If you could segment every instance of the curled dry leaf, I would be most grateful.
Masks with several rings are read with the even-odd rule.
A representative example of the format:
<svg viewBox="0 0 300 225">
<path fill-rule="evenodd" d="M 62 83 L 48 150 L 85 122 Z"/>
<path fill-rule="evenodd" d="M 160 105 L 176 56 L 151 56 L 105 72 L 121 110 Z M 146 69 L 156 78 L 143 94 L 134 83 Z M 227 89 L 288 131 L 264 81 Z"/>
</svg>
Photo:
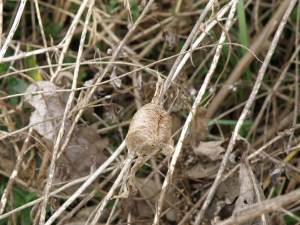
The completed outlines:
<svg viewBox="0 0 300 225">
<path fill-rule="evenodd" d="M 60 183 L 66 181 L 70 181 L 80 177 L 88 175 L 107 158 L 103 155 L 103 149 L 107 146 L 108 140 L 100 138 L 97 133 L 96 130 L 91 127 L 87 127 L 77 126 L 70 140 L 66 149 L 57 161 L 57 169 L 55 173 L 55 182 Z M 31 93 L 39 91 L 43 91 L 43 93 L 26 95 L 25 100 L 28 104 L 32 105 L 35 110 L 31 115 L 30 120 L 30 125 L 37 123 L 41 123 L 32 127 L 45 139 L 49 141 L 50 145 L 52 144 L 56 137 L 56 131 L 57 131 L 61 121 L 61 116 L 63 115 L 68 97 L 68 94 L 64 92 L 55 92 L 60 88 L 49 81 L 41 81 L 34 84 L 30 85 L 26 91 L 27 93 Z M 66 132 L 70 126 L 70 121 L 68 120 L 65 128 Z M 77 187 L 73 187 L 67 190 L 72 191 Z M 64 136 L 62 142 L 67 138 Z"/>
<path fill-rule="evenodd" d="M 223 155 L 224 151 L 225 153 L 225 148 L 221 145 L 225 142 L 223 141 L 212 141 L 208 142 L 200 142 L 197 146 L 193 148 L 194 153 L 199 156 L 204 156 L 208 158 L 212 161 L 214 161 L 222 159 Z"/>
<path fill-rule="evenodd" d="M 259 202 L 265 199 L 265 197 L 261 188 L 258 184 L 258 183 L 257 179 L 253 176 L 251 176 L 251 172 L 253 174 L 250 167 L 248 166 L 243 162 L 240 164 L 239 175 L 239 181 L 240 185 L 239 196 L 235 204 L 235 207 L 233 211 L 233 215 L 235 216 L 239 216 L 239 213 L 244 209 L 257 202 Z M 263 217 L 254 219 L 241 224 L 242 225 L 258 225 L 269 224 L 268 219 L 268 218 L 265 214 Z"/>
<path fill-rule="evenodd" d="M 82 207 L 76 214 L 76 215 L 69 219 L 67 223 L 62 223 L 65 225 L 86 225 L 86 222 L 94 211 L 96 207 L 97 206 L 84 206 L 86 207 Z M 105 209 L 103 214 L 100 218 L 98 223 L 94 224 L 97 225 L 104 225 L 107 223 L 101 223 L 102 220 L 102 222 L 105 221 L 109 216 L 110 211 L 109 209 Z"/>
<path fill-rule="evenodd" d="M 87 223 L 83 220 L 82 222 L 73 222 L 67 223 L 64 225 L 84 225 Z M 104 225 L 107 223 L 97 223 L 94 225 Z"/>
<path fill-rule="evenodd" d="M 69 225 L 86 225 L 86 222 L 96 209 L 96 206 L 92 205 L 94 206 L 87 206 L 83 207 L 71 218 L 66 223 L 62 223 L 60 224 Z M 97 225 L 104 225 L 107 223 L 100 223 L 106 221 L 109 216 L 111 210 L 109 209 L 105 209 L 103 214 L 102 215 L 99 219 L 98 223 L 94 224 Z"/>
<path fill-rule="evenodd" d="M 62 114 L 63 115 L 65 107 L 69 94 L 65 92 L 55 92 L 61 88 L 48 81 L 39 81 L 38 83 L 32 84 L 27 88 L 26 93 L 30 93 L 24 97 L 25 102 L 31 105 L 35 110 L 32 112 L 29 125 L 33 125 L 33 127 L 41 136 L 50 141 L 55 140 L 57 128 L 60 123 Z M 34 94 L 34 92 L 42 91 L 44 93 Z M 65 129 L 68 129 L 68 124 Z M 35 126 L 36 123 L 40 123 Z"/>
</svg>

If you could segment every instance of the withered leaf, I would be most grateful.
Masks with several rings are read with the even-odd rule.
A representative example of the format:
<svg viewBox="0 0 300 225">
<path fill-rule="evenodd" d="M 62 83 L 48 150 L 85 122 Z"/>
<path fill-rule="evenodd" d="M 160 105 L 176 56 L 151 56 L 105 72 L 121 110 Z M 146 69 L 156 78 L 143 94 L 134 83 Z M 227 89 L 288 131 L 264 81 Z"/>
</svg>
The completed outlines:
<svg viewBox="0 0 300 225">
<path fill-rule="evenodd" d="M 248 207 L 254 203 L 255 201 L 255 192 L 253 184 L 250 173 L 249 174 L 248 168 L 245 163 L 241 163 L 240 166 L 239 173 L 239 177 L 240 187 L 239 196 L 235 204 L 234 211 L 233 209 L 233 214 L 238 215 L 240 210 L 244 208 Z M 253 220 L 252 220 L 245 223 L 242 224 L 244 225 L 252 225 Z"/>
<path fill-rule="evenodd" d="M 61 88 L 51 82 L 47 81 L 40 81 L 32 84 L 27 88 L 26 93 L 31 93 L 39 91 L 43 91 L 44 93 L 26 95 L 24 98 L 25 102 L 31 105 L 34 109 L 36 110 L 32 112 L 29 125 L 33 125 L 33 128 L 42 136 L 46 139 L 51 141 L 55 140 L 57 129 L 61 121 L 61 118 L 64 112 L 65 107 L 69 94 L 65 92 L 55 92 Z M 68 129 L 68 124 L 65 128 Z M 40 124 L 34 125 L 39 122 Z"/>
<path fill-rule="evenodd" d="M 200 163 L 198 163 L 190 169 L 187 173 L 188 177 L 192 179 L 198 179 L 207 177 L 211 176 L 216 173 L 219 166 L 219 164 L 213 163 L 204 163 L 206 164 Z"/>
<path fill-rule="evenodd" d="M 252 204 L 253 204 L 255 194 L 253 185 L 252 180 L 247 167 L 244 162 L 240 164 L 239 175 L 240 189 L 239 193 L 239 197 L 236 202 L 234 212 L 235 212 L 244 208 Z"/>
<path fill-rule="evenodd" d="M 209 221 L 208 225 L 209 224 L 216 224 L 221 220 L 225 219 L 231 216 L 234 209 L 235 203 L 239 195 L 239 178 L 237 173 L 233 173 L 231 176 L 222 182 L 220 184 L 210 205 L 208 209 L 205 217 L 206 221 Z"/>
<path fill-rule="evenodd" d="M 214 161 L 222 159 L 223 155 L 223 154 L 225 151 L 224 147 L 222 147 L 222 143 L 223 145 L 224 141 L 211 141 L 209 142 L 200 142 L 197 146 L 193 148 L 194 153 L 199 156 L 204 156 L 208 158 L 212 161 Z"/>
</svg>

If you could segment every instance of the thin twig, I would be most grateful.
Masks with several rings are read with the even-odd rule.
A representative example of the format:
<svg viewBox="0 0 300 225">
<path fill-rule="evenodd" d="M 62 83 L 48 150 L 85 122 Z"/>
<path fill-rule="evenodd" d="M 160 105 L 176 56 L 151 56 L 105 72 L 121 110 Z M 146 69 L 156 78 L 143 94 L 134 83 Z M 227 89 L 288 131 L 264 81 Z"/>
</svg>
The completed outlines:
<svg viewBox="0 0 300 225">
<path fill-rule="evenodd" d="M 278 120 L 278 123 L 273 123 L 268 130 L 268 132 L 261 136 L 257 137 L 257 139 L 252 143 L 252 147 L 256 148 L 264 143 L 265 143 L 265 141 L 269 139 L 279 131 L 290 125 L 292 121 L 294 116 L 294 112 L 293 111 L 286 114 L 285 112 Z"/>
<path fill-rule="evenodd" d="M 64 45 L 61 44 L 51 47 L 44 48 L 38 49 L 28 52 L 23 52 L 17 55 L 11 56 L 6 57 L 2 59 L 2 62 L 10 62 L 15 60 L 24 58 L 36 55 L 45 53 L 49 51 L 56 51 L 63 47 L 63 46 Z M 29 70 L 31 70 L 30 68 Z"/>
<path fill-rule="evenodd" d="M 206 25 L 204 30 L 201 34 L 195 41 L 192 45 L 190 51 L 186 52 L 182 59 L 178 65 L 172 77 L 172 80 L 170 81 L 174 81 L 175 80 L 177 76 L 181 71 L 188 59 L 190 59 L 194 49 L 196 49 L 198 45 L 202 42 L 212 28 L 217 24 L 218 24 L 218 20 L 221 20 L 223 16 L 227 13 L 230 8 L 232 4 L 232 1 L 231 1 L 223 7 L 218 13 L 215 19 L 208 24 Z"/>
<path fill-rule="evenodd" d="M 257 150 L 248 156 L 247 159 L 249 160 L 255 157 L 256 157 L 268 147 L 277 141 L 288 135 L 289 135 L 294 131 L 300 128 L 300 124 L 299 124 L 295 126 L 283 131 L 284 132 L 281 132 L 275 137 L 269 141 Z"/>
<path fill-rule="evenodd" d="M 2 60 L 11 41 L 17 29 L 25 7 L 27 1 L 25 0 L 21 0 L 18 10 L 18 11 L 14 19 L 14 20 L 13 24 L 5 41 L 1 49 L 0 50 L 0 63 L 2 63 Z M 2 6 L 3 8 L 3 3 Z M 3 14 L 2 12 L 1 14 Z M 1 36 L 0 38 L 2 38 Z"/>
<path fill-rule="evenodd" d="M 162 209 L 164 198 L 166 194 L 168 186 L 171 182 L 172 178 L 178 158 L 181 152 L 183 142 L 188 132 L 188 130 L 198 107 L 200 103 L 217 66 L 219 58 L 220 58 L 221 52 L 226 36 L 225 32 L 229 32 L 228 31 L 232 24 L 236 9 L 236 6 L 238 2 L 237 0 L 232 0 L 232 5 L 227 22 L 226 21 L 225 31 L 222 32 L 211 66 L 200 89 L 190 112 L 183 127 L 179 140 L 177 144 L 174 152 L 172 158 L 167 174 L 162 187 L 161 192 L 159 199 L 157 203 L 157 208 L 154 220 L 152 225 L 158 225 L 160 216 Z"/>
<path fill-rule="evenodd" d="M 222 175 L 225 170 L 229 157 L 235 145 L 236 139 L 245 119 L 250 111 L 252 105 L 259 89 L 262 81 L 272 56 L 276 48 L 279 39 L 289 16 L 297 1 L 298 0 L 292 0 L 284 15 L 276 32 L 270 46 L 264 61 L 260 69 L 255 83 L 250 95 L 244 108 L 239 118 L 234 130 L 226 151 L 223 157 L 220 167 L 213 184 L 209 192 L 208 196 L 201 209 L 198 215 L 194 224 L 199 225 L 203 219 L 203 217 L 207 209 L 213 198 L 216 191 L 221 180 Z"/>
<path fill-rule="evenodd" d="M 88 201 L 94 197 L 98 190 L 100 190 L 108 183 L 112 180 L 119 170 L 120 169 L 116 168 L 107 176 L 105 178 L 95 189 L 91 192 L 78 204 L 69 212 L 67 216 L 66 216 L 62 219 L 59 221 L 58 225 L 62 225 L 64 224 L 76 214 Z"/>
</svg>

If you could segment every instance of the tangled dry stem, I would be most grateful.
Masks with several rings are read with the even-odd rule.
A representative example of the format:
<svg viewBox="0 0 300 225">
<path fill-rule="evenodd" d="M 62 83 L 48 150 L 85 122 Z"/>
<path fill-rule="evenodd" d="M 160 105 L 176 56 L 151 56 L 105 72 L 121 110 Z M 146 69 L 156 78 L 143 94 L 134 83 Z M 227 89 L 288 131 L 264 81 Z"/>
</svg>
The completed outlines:
<svg viewBox="0 0 300 225">
<path fill-rule="evenodd" d="M 168 187 L 172 184 L 175 167 L 182 149 L 184 141 L 196 110 L 204 96 L 212 77 L 215 72 L 226 37 L 230 28 L 234 22 L 237 0 L 232 0 L 207 21 L 203 22 L 214 5 L 214 0 L 209 1 L 194 26 L 178 55 L 162 59 L 144 66 L 139 59 L 144 57 L 150 49 L 158 43 L 160 39 L 161 31 L 156 35 L 140 53 L 135 52 L 140 48 L 132 49 L 127 46 L 128 41 L 133 42 L 142 38 L 156 29 L 172 21 L 172 17 L 168 17 L 159 24 L 154 25 L 149 29 L 138 34 L 134 37 L 130 37 L 145 18 L 154 0 L 150 0 L 139 17 L 129 30 L 124 38 L 120 40 L 112 30 L 115 24 L 108 24 L 98 15 L 98 19 L 104 30 L 95 36 L 101 38 L 107 33 L 109 37 L 102 40 L 112 47 L 112 40 L 119 44 L 114 50 L 109 62 L 102 62 L 107 65 L 97 76 L 91 86 L 81 88 L 77 88 L 79 69 L 85 62 L 81 62 L 87 32 L 92 30 L 89 26 L 94 0 L 83 0 L 76 14 L 72 16 L 73 20 L 63 40 L 59 44 L 48 47 L 44 32 L 42 20 L 38 1 L 34 0 L 36 13 L 44 47 L 34 51 L 17 53 L 12 56 L 4 56 L 15 34 L 25 7 L 26 1 L 22 0 L 20 4 L 10 30 L 2 47 L 0 39 L 0 63 L 13 62 L 20 59 L 45 53 L 52 82 L 59 82 L 59 74 L 63 69 L 63 62 L 79 23 L 83 25 L 83 30 L 77 55 L 73 77 L 72 88 L 61 90 L 71 92 L 63 115 L 58 137 L 55 143 L 48 178 L 43 197 L 1 215 L 0 219 L 4 219 L 13 214 L 42 201 L 40 223 L 49 225 L 53 223 L 91 184 L 118 156 L 123 150 L 125 146 L 125 140 L 121 144 L 108 160 L 99 167 L 94 173 L 89 176 L 70 183 L 50 193 L 57 158 L 61 156 L 66 147 L 75 127 L 99 86 L 111 81 L 101 81 L 114 65 L 129 65 L 134 67 L 133 71 L 120 75 L 124 77 L 131 73 L 136 73 L 142 69 L 153 75 L 158 74 L 150 67 L 173 57 L 177 57 L 166 79 L 160 99 L 162 101 L 169 88 L 182 71 L 187 62 L 191 58 L 193 51 L 200 50 L 199 46 L 212 28 L 223 20 L 226 13 L 230 10 L 225 26 L 217 44 L 213 50 L 215 51 L 212 62 L 204 81 L 193 104 L 191 111 L 186 119 L 178 142 L 161 189 L 155 212 L 155 218 L 152 224 L 159 224 Z M 261 42 L 271 35 L 277 24 L 279 25 L 257 77 L 249 97 L 236 125 L 228 147 L 217 176 L 204 201 L 205 195 L 197 202 L 179 224 L 183 224 L 193 212 L 205 201 L 194 223 L 199 225 L 210 203 L 219 184 L 228 160 L 229 155 L 233 148 L 238 134 L 255 100 L 259 98 L 257 93 L 278 41 L 290 13 L 297 1 L 286 1 L 282 2 L 270 21 L 250 47 L 250 51 L 245 54 L 213 100 L 209 108 L 209 116 L 214 115 L 220 104 L 230 91 L 227 84 L 232 84 L 239 78 L 244 70 L 252 61 L 255 55 L 262 51 Z M 247 214 L 232 217 L 220 223 L 227 224 L 241 223 L 263 214 L 276 210 L 294 201 L 295 196 L 299 196 L 299 192 L 295 191 L 286 195 L 267 201 L 260 200 L 258 204 L 248 208 Z M 134 154 L 130 154 L 120 167 L 121 171 L 110 190 L 99 205 L 93 218 L 91 224 L 96 224 L 106 205 L 120 186 L 121 182 L 129 178 L 127 172 L 133 161 Z M 297 41 L 298 31 L 295 42 L 295 50 L 293 54 L 278 80 L 264 101 L 262 108 L 248 134 L 249 138 L 255 131 L 262 118 L 269 102 L 279 89 L 288 69 L 294 60 L 298 61 L 299 46 Z M 296 124 L 298 113 L 298 76 L 295 76 L 295 95 L 294 102 L 296 106 L 293 112 L 289 114 L 288 119 L 279 128 L 286 127 L 292 117 L 294 126 L 283 134 L 280 134 L 253 153 L 247 159 L 249 160 L 257 156 L 273 143 L 285 136 L 290 136 L 289 147 L 291 144 L 294 130 L 299 128 Z M 49 198 L 76 183 L 85 181 L 79 189 L 65 201 L 45 223 L 46 208 Z M 28 139 L 26 139 L 18 156 L 16 165 L 1 199 L 0 214 L 2 214 L 7 201 L 7 197 L 27 148 Z M 18 130 L 9 132 L 1 132 L 0 141 L 9 138 L 28 130 L 30 135 L 33 125 Z M 63 144 L 62 139 L 65 131 L 65 123 L 71 112 L 76 116 Z M 131 55 L 138 56 L 131 59 L 132 63 L 116 62 L 123 50 Z M 72 111 L 72 104 L 75 99 L 75 91 L 86 91 L 84 96 L 77 103 L 76 110 Z M 60 52 L 57 66 L 51 63 L 51 57 L 49 52 Z M 0 0 L 0 35 L 2 38 L 3 12 L 3 2 Z M 25 95 L 22 93 L 14 95 L 1 97 L 1 101 L 7 99 Z M 81 19 L 87 7 L 88 8 L 84 24 Z M 257 139 L 253 145 L 261 145 L 263 139 Z M 102 132 L 119 127 L 121 124 L 102 130 Z M 164 137 L 162 142 L 153 140 L 160 145 L 167 142 Z M 180 3 L 178 3 L 174 12 L 179 13 Z M 98 61 L 93 60 L 86 63 L 97 65 Z M 134 86 L 139 85 L 134 75 L 133 80 Z M 135 99 L 137 108 L 141 107 L 141 103 Z M 270 132 L 269 139 L 278 129 L 273 128 L 274 132 Z M 1 76 L 1 78 L 15 74 L 15 72 Z M 204 29 L 199 34 L 199 29 L 205 23 Z M 241 104 L 236 106 L 233 110 L 245 105 Z M 224 117 L 229 111 L 216 119 Z M 296 75 L 299 71 L 298 66 L 296 66 Z M 255 16 L 259 13 L 255 7 Z M 254 26 L 259 29 L 258 23 Z M 24 73 L 26 69 L 18 72 Z M 135 88 L 134 94 L 138 95 Z M 168 120 L 167 125 L 171 124 Z M 299 26 L 299 17 L 297 22 Z"/>
</svg>

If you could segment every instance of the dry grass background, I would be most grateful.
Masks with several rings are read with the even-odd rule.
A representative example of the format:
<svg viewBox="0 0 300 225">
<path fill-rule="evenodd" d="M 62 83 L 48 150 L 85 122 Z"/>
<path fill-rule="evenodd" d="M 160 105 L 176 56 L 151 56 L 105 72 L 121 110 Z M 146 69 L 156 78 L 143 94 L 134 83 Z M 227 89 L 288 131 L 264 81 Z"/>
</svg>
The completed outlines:
<svg viewBox="0 0 300 225">
<path fill-rule="evenodd" d="M 300 3 L 296 0 L 164 0 L 160 1 L 148 0 L 82 0 L 18 1 L 0 0 L 0 185 L 0 224 L 169 224 L 300 224 L 300 215 L 299 105 L 299 55 Z M 154 148 L 143 155 L 137 148 L 128 153 L 125 140 L 134 113 L 141 109 L 138 135 L 160 142 L 148 144 Z M 151 117 L 152 112 L 142 107 L 151 101 L 158 105 L 162 113 Z M 162 133 L 165 113 L 167 113 L 167 131 Z M 168 136 L 172 124 L 172 139 Z M 155 129 L 149 130 L 151 120 Z M 164 139 L 156 138 L 159 133 Z"/>
</svg>

